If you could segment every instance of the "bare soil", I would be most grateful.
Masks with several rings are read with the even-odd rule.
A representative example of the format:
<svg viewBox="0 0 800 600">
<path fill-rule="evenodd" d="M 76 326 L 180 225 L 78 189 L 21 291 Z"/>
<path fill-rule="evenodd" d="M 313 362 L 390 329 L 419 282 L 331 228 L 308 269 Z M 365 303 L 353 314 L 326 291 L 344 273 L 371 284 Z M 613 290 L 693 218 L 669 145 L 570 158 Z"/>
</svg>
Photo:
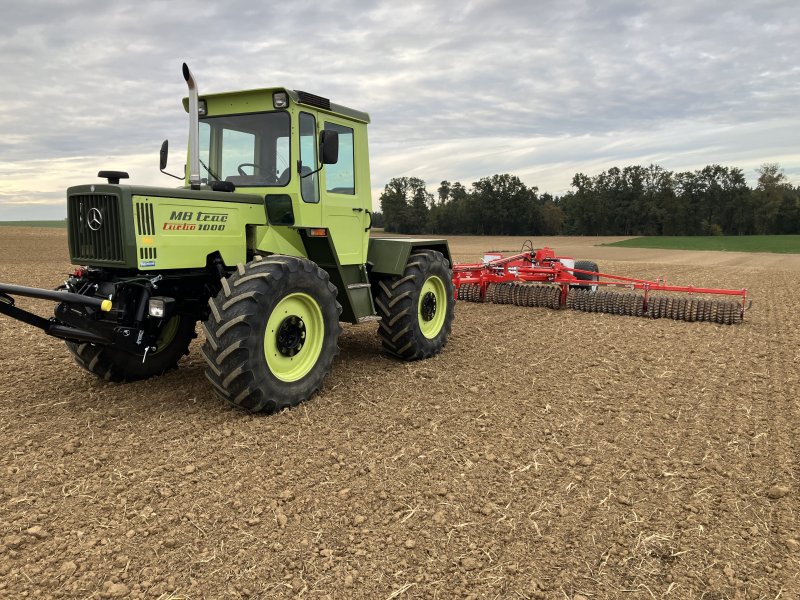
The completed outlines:
<svg viewBox="0 0 800 600">
<path fill-rule="evenodd" d="M 214 396 L 204 377 L 198 339 L 178 370 L 146 382 L 122 385 L 104 384 L 77 367 L 60 341 L 0 316 L 0 597 L 7 598 L 495 598 L 797 598 L 800 594 L 800 257 L 593 247 L 600 239 L 534 240 L 623 275 L 665 276 L 674 283 L 748 288 L 755 304 L 740 327 L 459 302 L 452 338 L 442 355 L 426 362 L 402 363 L 383 355 L 373 326 L 345 326 L 340 352 L 322 393 L 294 410 L 271 416 L 254 416 L 230 409 Z M 0 233 L 0 281 L 54 288 L 70 271 L 64 230 L 4 229 Z M 523 239 L 454 237 L 450 243 L 457 260 L 477 260 L 485 249 L 518 250 Z M 19 303 L 49 315 L 51 303 L 24 300 Z"/>
</svg>

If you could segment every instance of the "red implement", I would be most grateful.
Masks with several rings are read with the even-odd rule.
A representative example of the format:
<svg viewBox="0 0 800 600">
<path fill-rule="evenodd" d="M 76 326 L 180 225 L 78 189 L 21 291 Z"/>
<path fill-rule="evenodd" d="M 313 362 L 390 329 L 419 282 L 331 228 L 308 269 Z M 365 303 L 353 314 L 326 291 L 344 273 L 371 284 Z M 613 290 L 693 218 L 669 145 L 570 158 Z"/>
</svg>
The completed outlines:
<svg viewBox="0 0 800 600">
<path fill-rule="evenodd" d="M 690 321 L 709 321 L 727 324 L 741 323 L 747 306 L 747 290 L 670 285 L 661 277 L 655 280 L 639 279 L 600 272 L 596 264 L 556 255 L 552 249 L 530 249 L 511 256 L 504 256 L 498 252 L 486 252 L 483 262 L 459 264 L 453 266 L 453 281 L 458 299 L 477 302 L 511 303 L 526 306 L 566 307 L 584 311 L 668 318 Z M 732 301 L 718 299 L 722 297 L 737 297 Z M 652 292 L 665 292 L 670 295 L 654 294 Z"/>
</svg>

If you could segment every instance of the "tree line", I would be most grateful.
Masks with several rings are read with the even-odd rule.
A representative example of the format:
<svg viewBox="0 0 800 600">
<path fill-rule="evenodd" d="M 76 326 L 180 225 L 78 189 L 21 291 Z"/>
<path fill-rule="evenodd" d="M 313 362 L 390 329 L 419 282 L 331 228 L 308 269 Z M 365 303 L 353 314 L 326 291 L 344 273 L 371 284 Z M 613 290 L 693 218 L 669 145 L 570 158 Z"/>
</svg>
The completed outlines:
<svg viewBox="0 0 800 600">
<path fill-rule="evenodd" d="M 800 230 L 800 187 L 793 187 L 778 164 L 760 166 L 756 187 L 749 188 L 742 169 L 713 165 L 691 172 L 671 172 L 657 165 L 614 167 L 593 177 L 578 172 L 572 179 L 572 190 L 559 197 L 540 192 L 536 186 L 527 187 L 516 175 L 500 174 L 480 179 L 468 189 L 459 182 L 442 181 L 434 195 L 427 190 L 425 182 L 417 177 L 395 177 L 386 186 L 380 197 L 381 212 L 374 215 L 374 224 L 388 231 L 413 234 L 425 233 L 495 235 L 704 235 L 797 234 Z"/>
</svg>

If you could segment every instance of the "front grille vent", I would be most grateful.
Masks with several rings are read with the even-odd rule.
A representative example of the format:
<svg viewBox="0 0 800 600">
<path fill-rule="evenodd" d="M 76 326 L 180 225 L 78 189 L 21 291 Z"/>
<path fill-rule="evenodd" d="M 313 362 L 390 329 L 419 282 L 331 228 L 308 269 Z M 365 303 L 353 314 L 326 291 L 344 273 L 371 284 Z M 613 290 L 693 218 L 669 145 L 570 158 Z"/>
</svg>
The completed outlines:
<svg viewBox="0 0 800 600">
<path fill-rule="evenodd" d="M 68 228 L 71 256 L 73 260 L 92 262 L 97 261 L 124 264 L 124 248 L 122 238 L 122 225 L 120 213 L 120 200 L 116 194 L 79 194 L 68 197 Z"/>
<path fill-rule="evenodd" d="M 153 260 L 157 259 L 157 252 L 155 247 L 143 247 L 139 249 L 140 259 L 145 260 Z"/>
<path fill-rule="evenodd" d="M 137 233 L 140 236 L 150 236 L 155 235 L 154 218 L 153 205 L 148 202 L 143 202 L 139 203 L 136 203 L 136 211 Z"/>
</svg>

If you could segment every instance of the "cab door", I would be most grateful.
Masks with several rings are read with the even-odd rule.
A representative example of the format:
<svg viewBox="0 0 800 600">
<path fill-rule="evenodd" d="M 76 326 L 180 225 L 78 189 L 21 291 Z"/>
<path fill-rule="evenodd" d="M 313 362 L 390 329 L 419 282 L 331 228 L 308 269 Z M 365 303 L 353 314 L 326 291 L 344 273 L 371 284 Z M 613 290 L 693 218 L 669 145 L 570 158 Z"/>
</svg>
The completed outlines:
<svg viewBox="0 0 800 600">
<path fill-rule="evenodd" d="M 325 165 L 321 172 L 322 212 L 324 226 L 328 228 L 342 265 L 364 264 L 366 260 L 370 224 L 371 192 L 369 185 L 363 186 L 364 177 L 355 171 L 364 163 L 356 160 L 360 149 L 358 137 L 360 132 L 355 129 L 351 123 L 325 116 L 321 128 L 337 132 L 339 140 L 338 163 Z"/>
</svg>

